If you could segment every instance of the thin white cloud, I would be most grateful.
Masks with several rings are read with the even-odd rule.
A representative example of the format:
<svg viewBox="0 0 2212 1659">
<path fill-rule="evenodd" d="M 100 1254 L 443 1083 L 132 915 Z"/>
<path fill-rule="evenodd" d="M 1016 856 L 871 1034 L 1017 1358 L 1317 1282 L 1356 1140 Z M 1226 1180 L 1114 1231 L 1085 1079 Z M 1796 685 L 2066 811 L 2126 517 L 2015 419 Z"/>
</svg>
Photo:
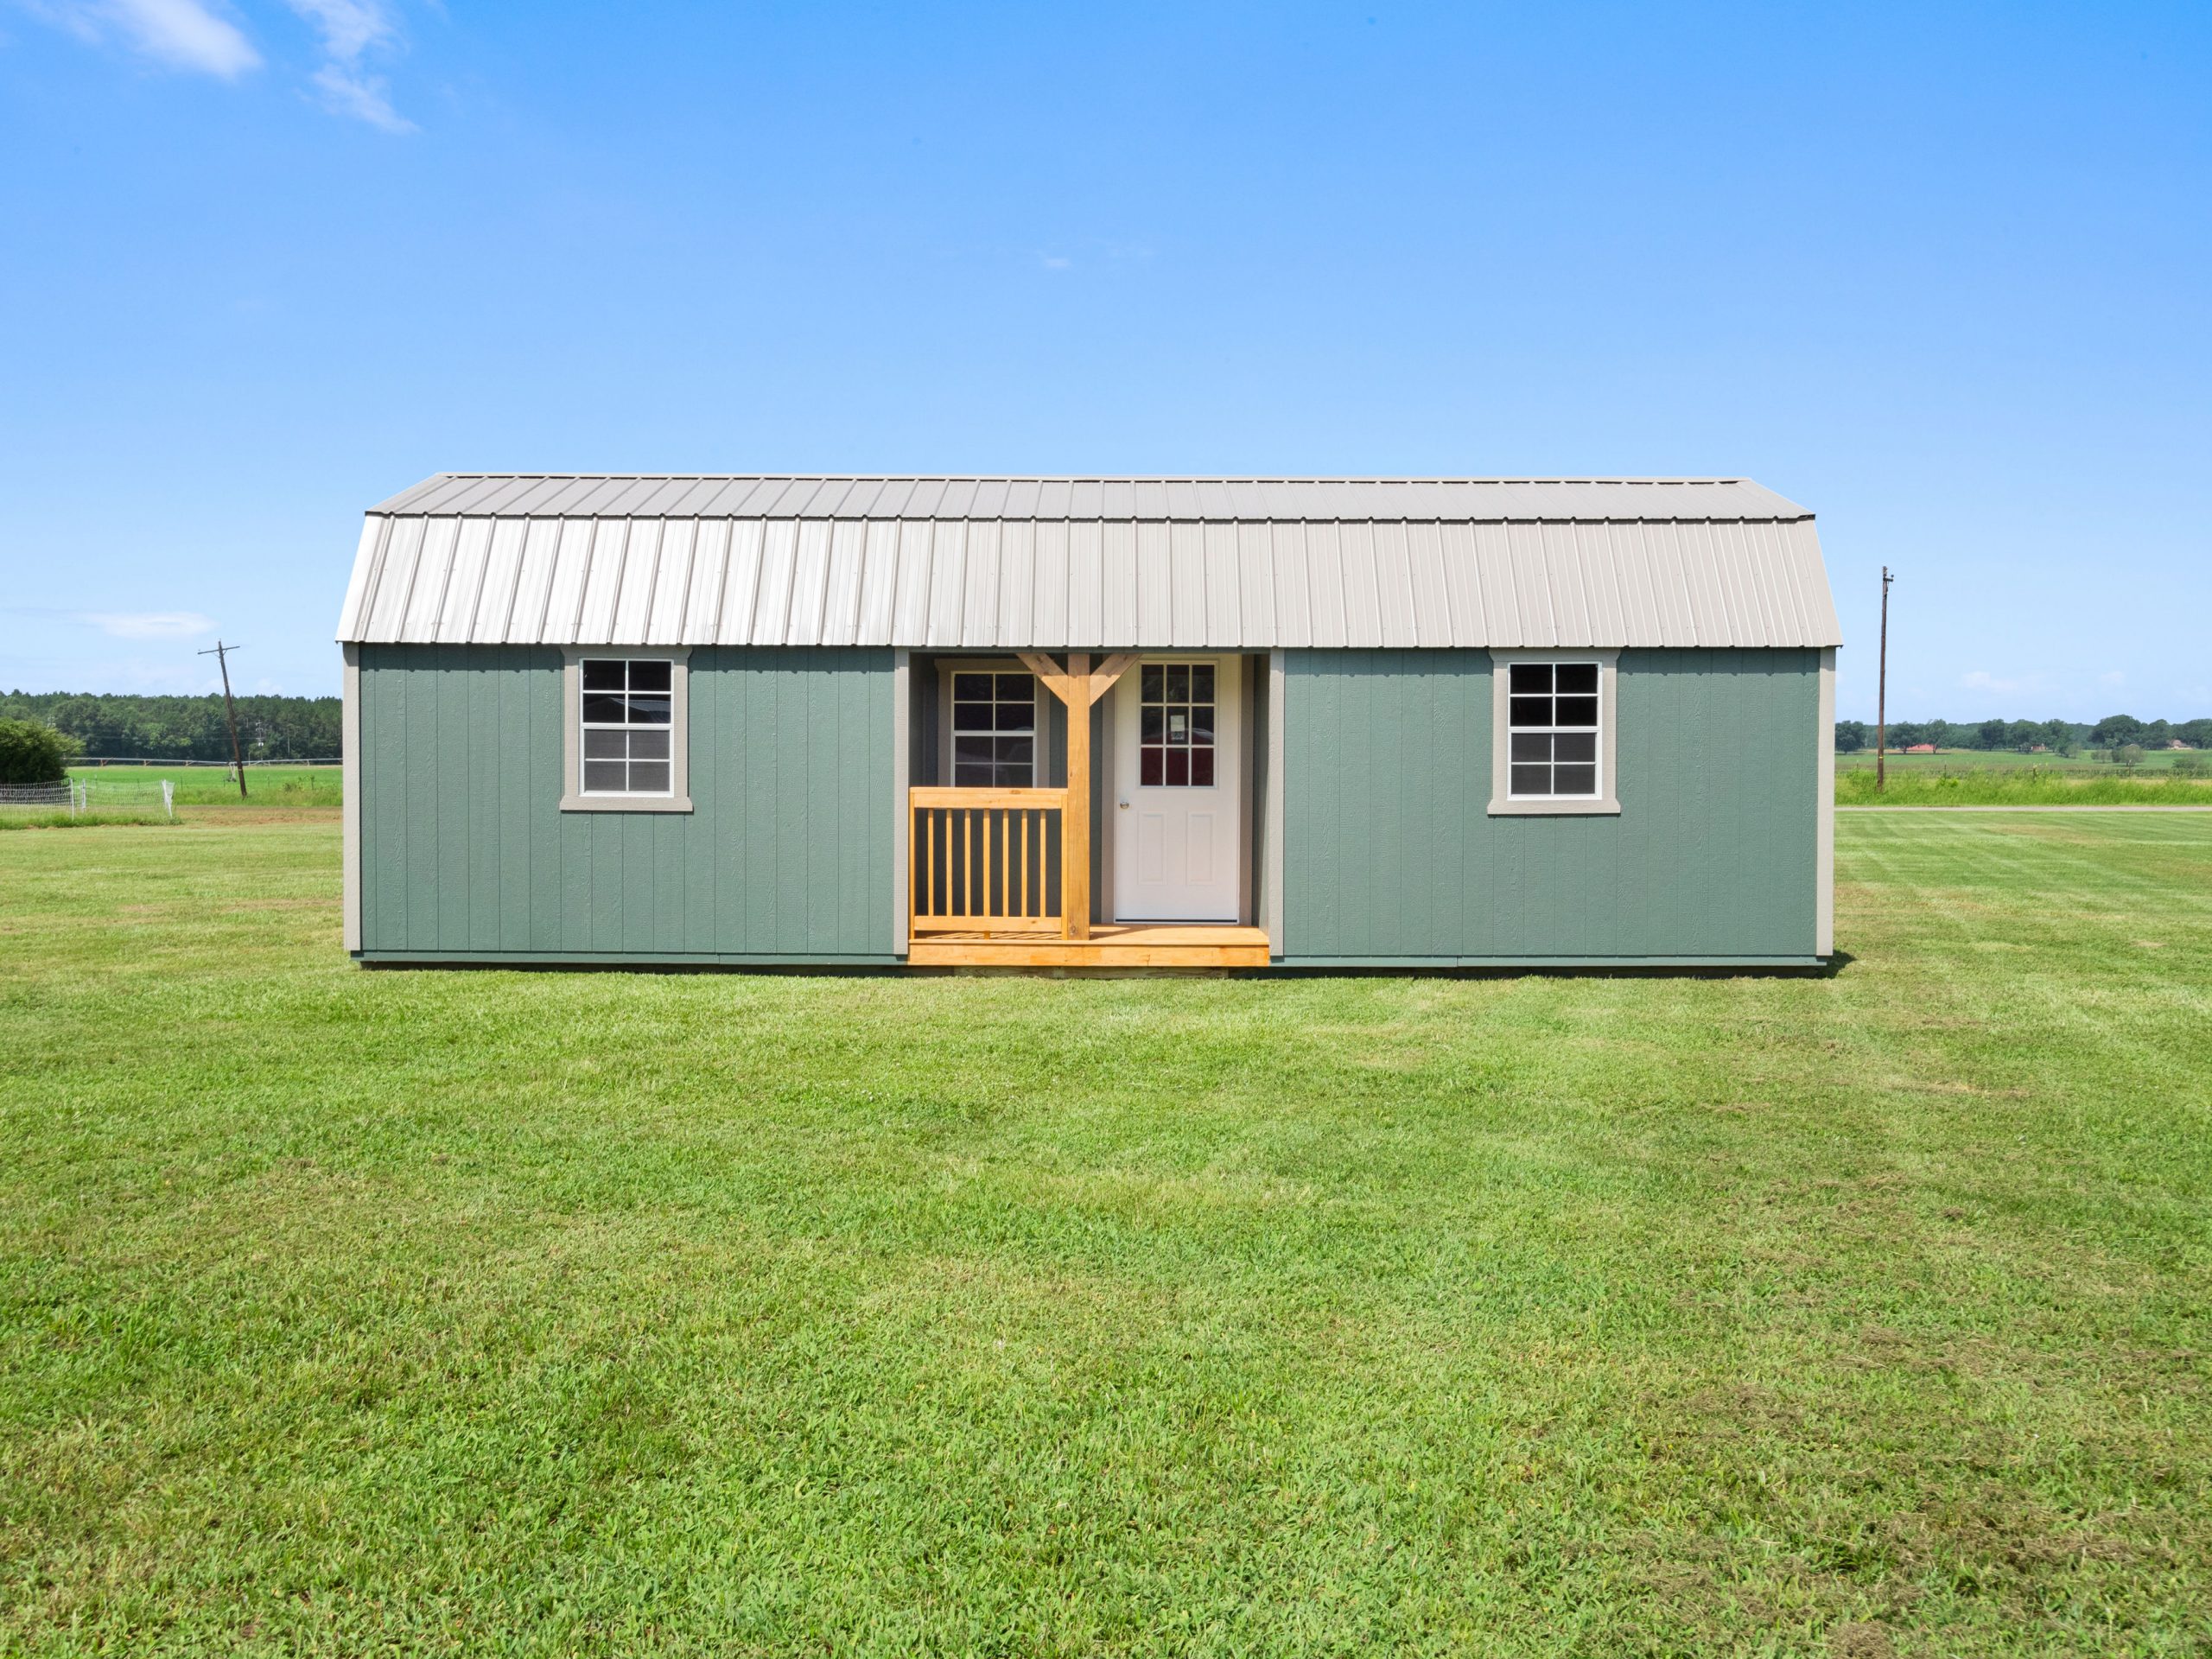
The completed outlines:
<svg viewBox="0 0 2212 1659">
<path fill-rule="evenodd" d="M 1038 257 L 1041 268 L 1047 270 L 1065 270 L 1072 268 L 1075 261 L 1070 257 L 1048 253 L 1040 253 Z"/>
<path fill-rule="evenodd" d="M 414 123 L 399 114 L 390 103 L 383 78 L 364 75 L 332 63 L 321 68 L 311 79 L 322 93 L 325 107 L 336 113 L 360 119 L 385 131 L 401 135 L 419 130 Z"/>
<path fill-rule="evenodd" d="M 188 639 L 210 633 L 216 626 L 212 619 L 194 612 L 164 613 L 82 613 L 80 620 L 112 637 L 123 639 Z"/>
<path fill-rule="evenodd" d="M 396 134 L 416 131 L 415 124 L 393 108 L 383 78 L 370 72 L 365 61 L 371 54 L 398 48 L 402 39 L 397 18 L 384 0 L 286 0 L 291 10 L 315 28 L 320 37 L 325 60 L 312 78 L 327 109 Z"/>
<path fill-rule="evenodd" d="M 116 39 L 137 54 L 169 67 L 232 79 L 259 66 L 262 57 L 243 31 L 218 9 L 199 0 L 32 0 L 29 10 L 93 43 Z"/>
<path fill-rule="evenodd" d="M 1967 689 L 1989 691 L 2003 695 L 2017 695 L 2031 690 L 2035 683 L 2032 677 L 2018 679 L 2001 678 L 1985 671 L 1975 670 L 1961 676 L 1961 684 Z"/>
</svg>

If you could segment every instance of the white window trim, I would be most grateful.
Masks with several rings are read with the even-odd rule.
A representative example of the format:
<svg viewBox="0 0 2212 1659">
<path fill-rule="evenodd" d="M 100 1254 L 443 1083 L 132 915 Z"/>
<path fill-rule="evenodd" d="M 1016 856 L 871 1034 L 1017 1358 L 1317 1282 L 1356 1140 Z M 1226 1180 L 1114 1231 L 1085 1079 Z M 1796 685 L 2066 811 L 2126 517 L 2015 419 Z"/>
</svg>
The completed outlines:
<svg viewBox="0 0 2212 1659">
<path fill-rule="evenodd" d="M 1037 781 L 1049 775 L 1050 709 L 1054 698 L 1031 668 L 1016 658 L 941 658 L 938 662 L 939 683 L 938 762 L 940 776 L 949 785 L 954 774 L 953 675 L 961 672 L 981 672 L 1029 675 L 1033 678 L 1035 708 L 1033 721 L 1032 787 L 1042 786 Z"/>
<path fill-rule="evenodd" d="M 560 810 L 590 812 L 691 812 L 694 807 L 689 793 L 688 647 L 665 648 L 608 645 L 593 646 L 565 645 L 563 682 L 563 789 Z M 671 664 L 671 792 L 666 795 L 584 792 L 582 787 L 581 753 L 582 711 L 581 663 L 586 659 L 620 658 L 633 661 L 664 661 Z"/>
<path fill-rule="evenodd" d="M 1543 650 L 1492 650 L 1493 674 L 1492 784 L 1489 816 L 1568 816 L 1619 815 L 1621 809 L 1617 795 L 1616 737 L 1616 690 L 1618 650 L 1554 648 Z M 1516 663 L 1597 663 L 1599 668 L 1599 795 L 1584 798 L 1513 798 L 1510 790 L 1510 668 Z"/>
</svg>

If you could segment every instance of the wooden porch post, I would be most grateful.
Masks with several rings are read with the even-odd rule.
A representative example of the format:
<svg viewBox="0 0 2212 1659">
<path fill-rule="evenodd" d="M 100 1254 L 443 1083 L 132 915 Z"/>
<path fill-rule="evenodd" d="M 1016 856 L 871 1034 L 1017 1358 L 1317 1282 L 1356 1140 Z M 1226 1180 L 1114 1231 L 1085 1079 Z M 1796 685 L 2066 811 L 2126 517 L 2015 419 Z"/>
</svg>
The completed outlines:
<svg viewBox="0 0 2212 1659">
<path fill-rule="evenodd" d="M 1071 652 L 1065 672 L 1044 652 L 1022 650 L 1019 658 L 1065 705 L 1067 711 L 1067 781 L 1063 826 L 1062 933 L 1065 938 L 1079 941 L 1090 938 L 1089 912 L 1091 906 L 1090 813 L 1091 788 L 1090 710 L 1136 658 L 1133 651 L 1107 655 L 1094 675 L 1090 652 Z"/>
<path fill-rule="evenodd" d="M 1085 941 L 1090 936 L 1090 712 L 1091 705 L 1089 653 L 1071 652 L 1069 657 L 1063 697 L 1067 715 L 1067 790 L 1063 836 L 1063 938 Z"/>
</svg>

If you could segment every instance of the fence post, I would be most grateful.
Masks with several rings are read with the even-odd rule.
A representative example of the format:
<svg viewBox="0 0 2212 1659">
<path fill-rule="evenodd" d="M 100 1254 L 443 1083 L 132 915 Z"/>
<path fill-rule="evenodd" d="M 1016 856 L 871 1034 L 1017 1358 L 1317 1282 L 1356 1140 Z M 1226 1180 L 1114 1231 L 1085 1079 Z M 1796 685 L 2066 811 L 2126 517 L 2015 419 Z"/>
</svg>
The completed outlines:
<svg viewBox="0 0 2212 1659">
<path fill-rule="evenodd" d="M 162 780 L 162 786 L 165 813 L 168 818 L 173 821 L 174 817 L 173 798 L 174 781 L 165 779 Z"/>
</svg>

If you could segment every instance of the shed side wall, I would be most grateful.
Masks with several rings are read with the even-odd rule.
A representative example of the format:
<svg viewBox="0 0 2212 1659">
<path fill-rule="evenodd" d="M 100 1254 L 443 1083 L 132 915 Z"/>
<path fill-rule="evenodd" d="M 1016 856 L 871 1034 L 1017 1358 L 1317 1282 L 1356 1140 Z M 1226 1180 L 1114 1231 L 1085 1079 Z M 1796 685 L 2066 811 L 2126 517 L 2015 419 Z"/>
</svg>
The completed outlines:
<svg viewBox="0 0 2212 1659">
<path fill-rule="evenodd" d="M 1815 949 L 1820 652 L 1812 650 L 1649 649 L 1620 653 L 1617 698 L 1619 816 L 1490 817 L 1492 666 L 1488 651 L 1294 651 L 1286 654 L 1284 899 L 1290 964 L 1340 963 L 1809 961 Z"/>
<path fill-rule="evenodd" d="M 563 812 L 562 653 L 542 647 L 362 645 L 360 653 L 363 955 L 484 960 L 891 961 L 893 664 L 890 650 L 696 648 L 690 658 L 690 814 Z"/>
</svg>

